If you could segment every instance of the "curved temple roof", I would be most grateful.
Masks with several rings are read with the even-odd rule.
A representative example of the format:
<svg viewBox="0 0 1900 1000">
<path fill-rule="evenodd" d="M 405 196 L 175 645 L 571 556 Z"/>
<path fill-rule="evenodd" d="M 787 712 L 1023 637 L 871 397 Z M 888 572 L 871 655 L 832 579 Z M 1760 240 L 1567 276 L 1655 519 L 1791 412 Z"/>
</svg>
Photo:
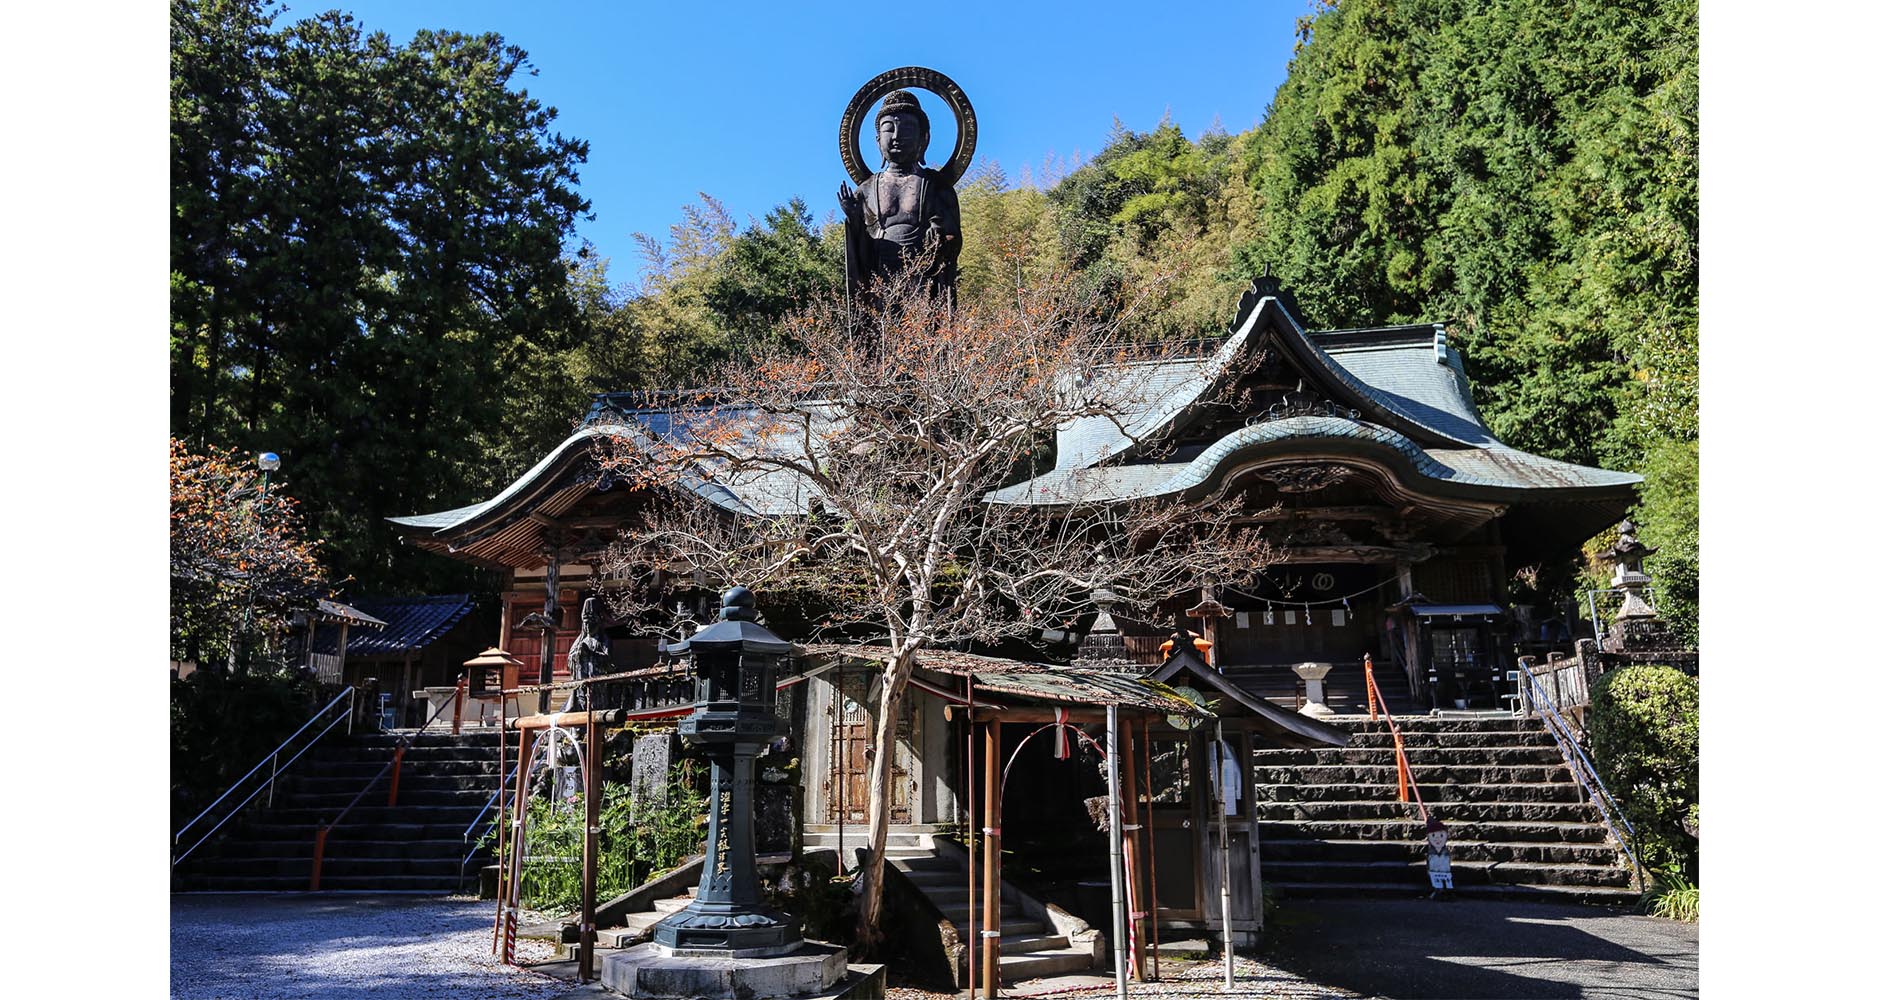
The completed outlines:
<svg viewBox="0 0 1900 1000">
<path fill-rule="evenodd" d="M 1256 282 L 1239 305 L 1234 329 L 1210 363 L 1180 363 L 1137 370 L 1130 376 L 1150 380 L 1152 407 L 1122 419 L 1127 435 L 1106 418 L 1080 422 L 1060 436 L 1055 470 L 989 494 L 988 501 L 1011 504 L 1058 504 L 1156 498 L 1210 489 L 1224 472 L 1251 461 L 1332 451 L 1363 455 L 1418 483 L 1435 482 L 1473 496 L 1532 493 L 1550 499 L 1629 492 L 1641 476 L 1568 463 L 1511 449 L 1490 432 L 1477 412 L 1460 358 L 1436 325 L 1308 333 L 1265 279 Z M 1205 408 L 1227 369 L 1269 347 L 1279 350 L 1324 393 L 1361 411 L 1361 418 L 1303 415 L 1251 423 L 1211 443 L 1189 461 L 1142 462 L 1136 446 L 1163 442 Z"/>
</svg>

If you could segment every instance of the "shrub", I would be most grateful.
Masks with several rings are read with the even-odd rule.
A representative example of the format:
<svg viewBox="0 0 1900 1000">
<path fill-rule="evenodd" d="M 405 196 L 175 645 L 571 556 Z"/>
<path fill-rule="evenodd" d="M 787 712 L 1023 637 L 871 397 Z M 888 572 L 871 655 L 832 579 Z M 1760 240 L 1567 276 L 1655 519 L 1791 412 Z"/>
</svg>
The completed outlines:
<svg viewBox="0 0 1900 1000">
<path fill-rule="evenodd" d="M 597 898 L 603 902 L 638 886 L 656 874 L 671 869 L 704 849 L 708 797 L 695 791 L 682 765 L 676 765 L 668 796 L 634 799 L 627 783 L 603 782 L 598 845 Z M 573 911 L 581 905 L 584 801 L 579 793 L 557 803 L 539 795 L 529 801 L 527 813 L 527 854 L 522 881 L 522 902 L 532 909 L 551 912 Z"/>
<path fill-rule="evenodd" d="M 234 676 L 218 670 L 197 670 L 184 679 L 171 681 L 170 699 L 172 827 L 175 831 L 308 720 L 317 705 L 316 683 L 303 675 L 289 673 Z"/>
<path fill-rule="evenodd" d="M 1699 920 L 1699 888 L 1694 884 L 1679 870 L 1669 869 L 1656 873 L 1656 883 L 1644 895 L 1644 902 L 1652 915 L 1685 922 L 1693 922 Z"/>
<path fill-rule="evenodd" d="M 1653 871 L 1673 870 L 1693 884 L 1696 870 L 1696 836 L 1699 754 L 1697 680 L 1672 667 L 1636 664 L 1605 674 L 1592 686 L 1589 735 L 1598 770 L 1636 829 L 1642 862 Z"/>
</svg>

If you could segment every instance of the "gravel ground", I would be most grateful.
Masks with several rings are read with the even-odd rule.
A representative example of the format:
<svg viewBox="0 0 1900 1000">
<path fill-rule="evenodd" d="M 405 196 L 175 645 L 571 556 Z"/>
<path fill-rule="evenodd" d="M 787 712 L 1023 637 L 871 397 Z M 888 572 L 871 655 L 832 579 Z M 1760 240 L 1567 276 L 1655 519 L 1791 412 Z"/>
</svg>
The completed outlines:
<svg viewBox="0 0 1900 1000">
<path fill-rule="evenodd" d="M 480 997 L 513 1000 L 551 1000 L 573 990 L 575 985 L 505 966 L 490 951 L 494 903 L 435 897 L 325 894 L 191 894 L 171 897 L 170 955 L 171 995 L 175 1000 L 337 1000 Z M 542 961 L 552 957 L 551 947 L 542 942 L 520 942 L 519 961 Z"/>
<path fill-rule="evenodd" d="M 1234 1000 L 1238 998 L 1266 998 L 1270 1000 L 1359 1000 L 1358 994 L 1312 983 L 1260 961 L 1236 956 L 1234 991 L 1224 990 L 1222 965 L 1218 960 L 1187 963 L 1163 962 L 1161 980 L 1145 983 L 1129 982 L 1129 996 L 1175 1000 Z M 1072 976 L 1007 984 L 1003 994 L 1012 997 L 1097 998 L 1117 995 L 1112 976 Z M 965 1000 L 967 993 L 942 994 L 904 988 L 893 988 L 888 991 L 889 1000 Z"/>
</svg>

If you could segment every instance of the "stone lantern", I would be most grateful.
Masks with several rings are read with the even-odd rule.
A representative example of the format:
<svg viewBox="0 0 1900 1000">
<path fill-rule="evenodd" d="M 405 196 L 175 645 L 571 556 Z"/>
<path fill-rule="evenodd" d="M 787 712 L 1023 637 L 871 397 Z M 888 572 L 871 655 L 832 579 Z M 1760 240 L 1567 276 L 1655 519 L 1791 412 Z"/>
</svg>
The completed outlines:
<svg viewBox="0 0 1900 1000">
<path fill-rule="evenodd" d="M 726 591 L 718 620 L 682 642 L 664 647 L 670 658 L 690 658 L 695 688 L 693 713 L 680 723 L 679 736 L 711 761 L 712 789 L 705 861 L 696 900 L 655 926 L 654 942 L 678 951 L 723 953 L 730 958 L 759 958 L 784 954 L 803 944 L 791 917 L 763 906 L 756 869 L 753 798 L 756 760 L 780 732 L 775 710 L 777 681 L 792 645 L 758 623 L 754 594 L 742 586 Z"/>
</svg>

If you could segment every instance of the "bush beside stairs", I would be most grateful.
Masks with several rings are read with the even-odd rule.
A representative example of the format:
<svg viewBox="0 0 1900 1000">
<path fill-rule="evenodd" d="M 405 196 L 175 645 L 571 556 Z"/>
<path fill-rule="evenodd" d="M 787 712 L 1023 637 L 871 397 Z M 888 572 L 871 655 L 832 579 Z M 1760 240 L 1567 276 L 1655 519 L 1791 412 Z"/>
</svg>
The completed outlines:
<svg viewBox="0 0 1900 1000">
<path fill-rule="evenodd" d="M 495 733 L 477 734 L 421 733 L 405 751 L 395 806 L 388 805 L 388 777 L 377 781 L 326 839 L 320 888 L 325 890 L 433 892 L 447 894 L 472 886 L 473 875 L 465 882 L 462 860 L 487 829 L 478 826 L 471 840 L 463 835 L 499 785 L 499 750 Z M 334 819 L 393 756 L 398 737 L 387 733 L 354 736 L 318 746 L 279 780 L 269 808 L 263 808 L 264 798 L 173 871 L 175 891 L 295 891 L 309 888 L 317 829 Z M 488 856 L 479 852 L 467 869 L 475 873 Z"/>
<path fill-rule="evenodd" d="M 1403 715 L 1397 719 L 1420 799 L 1449 829 L 1454 889 L 1459 896 L 1536 898 L 1596 903 L 1634 903 L 1639 894 L 1631 885 L 1633 875 L 1603 819 L 1568 769 L 1553 739 L 1534 718 L 1453 719 Z M 1349 745 L 1339 748 L 1257 751 L 1255 765 L 1264 880 L 1269 886 L 1295 896 L 1414 895 L 1428 892 L 1423 827 L 1415 806 L 1397 801 L 1397 765 L 1392 739 L 1384 721 L 1341 719 L 1333 723 L 1353 731 Z"/>
</svg>

